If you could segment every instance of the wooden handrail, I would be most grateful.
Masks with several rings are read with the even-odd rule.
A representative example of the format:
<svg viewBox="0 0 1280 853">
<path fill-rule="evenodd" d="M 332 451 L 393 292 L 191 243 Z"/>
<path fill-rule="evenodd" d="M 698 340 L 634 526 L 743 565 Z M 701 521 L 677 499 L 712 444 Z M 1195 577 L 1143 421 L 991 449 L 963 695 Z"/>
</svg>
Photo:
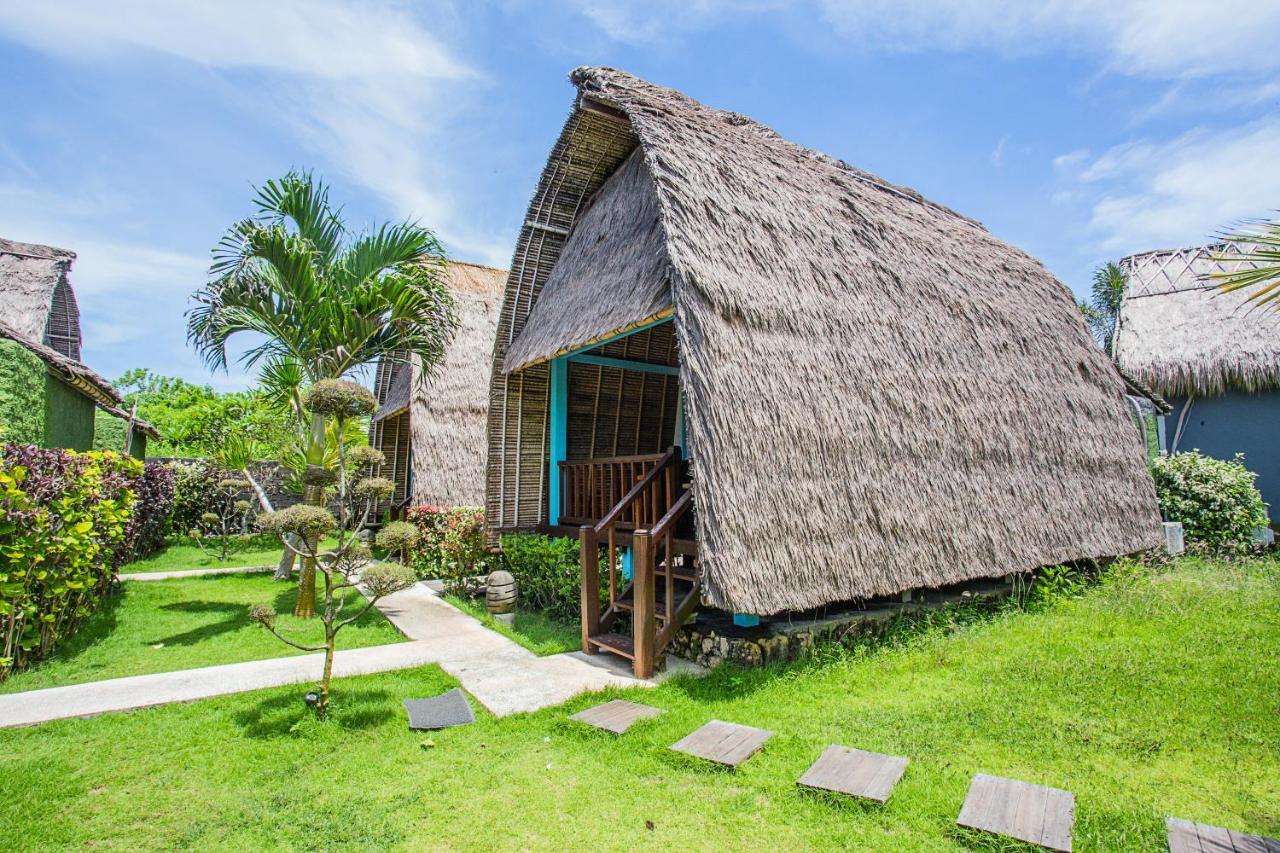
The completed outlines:
<svg viewBox="0 0 1280 853">
<path fill-rule="evenodd" d="M 693 489 L 691 485 L 653 527 L 648 532 L 655 539 L 662 537 L 667 534 L 669 528 L 675 524 L 684 514 L 688 509 L 693 497 Z"/>
<path fill-rule="evenodd" d="M 562 460 L 557 464 L 561 467 L 568 467 L 588 463 L 598 463 L 603 464 L 656 462 L 661 460 L 668 452 L 661 453 L 606 457 L 595 457 L 585 460 Z"/>
<path fill-rule="evenodd" d="M 660 457 L 654 467 L 629 490 L 621 500 L 617 502 L 603 518 L 593 526 L 597 535 L 603 532 L 614 523 L 617 519 L 662 473 L 675 457 L 675 448 L 671 448 Z"/>
</svg>

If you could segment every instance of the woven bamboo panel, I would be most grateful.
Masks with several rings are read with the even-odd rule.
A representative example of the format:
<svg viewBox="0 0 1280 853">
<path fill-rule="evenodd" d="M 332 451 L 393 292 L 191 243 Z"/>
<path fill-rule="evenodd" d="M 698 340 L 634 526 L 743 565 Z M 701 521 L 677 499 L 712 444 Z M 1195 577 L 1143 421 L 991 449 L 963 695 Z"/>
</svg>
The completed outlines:
<svg viewBox="0 0 1280 853">
<path fill-rule="evenodd" d="M 540 364 L 507 376 L 501 368 L 508 347 L 520 330 L 559 256 L 567 234 L 584 202 L 637 145 L 628 123 L 599 112 L 577 109 L 570 116 L 541 176 L 519 236 L 510 269 L 494 347 L 487 430 L 489 454 L 486 477 L 486 514 L 493 544 L 498 529 L 529 528 L 546 520 L 548 442 L 549 368 Z"/>
</svg>

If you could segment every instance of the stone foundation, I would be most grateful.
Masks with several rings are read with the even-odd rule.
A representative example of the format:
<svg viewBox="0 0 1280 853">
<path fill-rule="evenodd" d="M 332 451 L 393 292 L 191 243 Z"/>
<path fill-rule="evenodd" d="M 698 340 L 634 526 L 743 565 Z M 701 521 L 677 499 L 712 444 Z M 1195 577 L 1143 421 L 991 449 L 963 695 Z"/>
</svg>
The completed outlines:
<svg viewBox="0 0 1280 853">
<path fill-rule="evenodd" d="M 899 616 L 960 603 L 1005 597 L 1012 591 L 1012 582 L 980 581 L 942 589 L 915 592 L 906 600 L 875 599 L 856 605 L 830 606 L 820 611 L 764 617 L 758 626 L 742 627 L 733 624 L 732 614 L 705 608 L 676 635 L 668 649 L 670 653 L 707 667 L 714 667 L 726 661 L 752 666 L 801 658 L 817 644 L 838 643 L 854 635 L 878 633 L 888 628 Z"/>
</svg>

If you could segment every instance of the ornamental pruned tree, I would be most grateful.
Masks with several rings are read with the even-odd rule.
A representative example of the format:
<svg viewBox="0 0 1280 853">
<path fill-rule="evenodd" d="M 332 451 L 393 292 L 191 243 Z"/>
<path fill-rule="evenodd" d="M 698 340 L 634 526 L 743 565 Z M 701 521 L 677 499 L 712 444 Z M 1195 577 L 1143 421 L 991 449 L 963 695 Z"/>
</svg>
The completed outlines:
<svg viewBox="0 0 1280 853">
<path fill-rule="evenodd" d="M 311 571 L 323 579 L 323 594 L 318 614 L 324 626 L 324 644 L 319 646 L 303 645 L 281 634 L 276 627 L 276 611 L 269 604 L 256 605 L 250 609 L 250 618 L 284 642 L 303 651 L 325 651 L 325 661 L 315 709 L 320 718 L 327 716 L 337 633 L 357 621 L 383 597 L 413 586 L 417 578 L 411 569 L 393 562 L 371 563 L 371 553 L 358 534 L 364 528 L 379 502 L 390 496 L 395 485 L 385 478 L 363 477 L 352 485 L 348 481 L 373 457 L 365 452 L 353 453 L 357 466 L 353 467 L 342 437 L 345 421 L 370 415 L 377 404 L 371 393 L 360 385 L 342 380 L 324 380 L 315 384 L 302 399 L 308 411 L 324 420 L 337 422 L 339 439 L 336 470 L 319 468 L 311 473 L 311 482 L 323 490 L 334 490 L 338 516 L 325 507 L 300 504 L 259 517 L 260 528 L 281 536 L 285 546 L 303 558 L 304 572 Z M 351 591 L 359 585 L 367 597 L 364 605 L 355 615 L 343 615 Z M 336 546 L 330 550 L 320 551 L 320 542 L 329 535 L 336 536 Z"/>
<path fill-rule="evenodd" d="M 256 191 L 256 213 L 230 227 L 214 251 L 209 282 L 193 296 L 195 307 L 188 312 L 188 339 L 212 369 L 226 369 L 228 341 L 244 332 L 254 339 L 241 359 L 248 365 L 297 374 L 291 387 L 303 389 L 325 380 L 338 379 L 381 358 L 397 363 L 419 358 L 424 378 L 442 359 L 458 325 L 452 299 L 443 279 L 446 266 L 443 248 L 432 232 L 412 222 L 386 224 L 352 238 L 339 213 L 329 202 L 327 186 L 308 173 L 291 172 L 281 179 L 269 181 Z M 292 406 L 307 467 L 326 467 L 327 437 L 324 418 Z M 295 616 L 314 616 L 316 572 L 303 560 Z M 312 507 L 324 507 L 324 485 L 307 484 L 303 499 Z"/>
</svg>

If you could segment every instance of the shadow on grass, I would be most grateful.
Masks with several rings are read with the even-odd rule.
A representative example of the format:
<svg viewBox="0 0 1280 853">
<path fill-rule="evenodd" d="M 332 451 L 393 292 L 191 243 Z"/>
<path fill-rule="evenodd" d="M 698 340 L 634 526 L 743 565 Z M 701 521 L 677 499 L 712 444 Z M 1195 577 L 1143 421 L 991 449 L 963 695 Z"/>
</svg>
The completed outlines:
<svg viewBox="0 0 1280 853">
<path fill-rule="evenodd" d="M 233 719 L 247 737 L 258 739 L 272 739 L 290 735 L 302 725 L 318 724 L 311 709 L 305 703 L 305 694 L 315 686 L 305 682 L 294 686 L 289 693 L 268 697 L 234 714 Z M 331 692 L 329 724 L 345 730 L 363 730 L 379 727 L 395 717 L 402 707 L 390 692 L 381 689 L 345 690 L 339 686 Z"/>
<path fill-rule="evenodd" d="M 57 660 L 72 660 L 92 646 L 112 633 L 116 627 L 118 620 L 118 610 L 123 605 L 128 593 L 127 587 L 121 585 L 101 600 L 100 607 L 90 615 L 78 631 L 70 637 L 57 644 L 49 656 L 23 671 L 38 669 L 42 662 Z"/>
</svg>

